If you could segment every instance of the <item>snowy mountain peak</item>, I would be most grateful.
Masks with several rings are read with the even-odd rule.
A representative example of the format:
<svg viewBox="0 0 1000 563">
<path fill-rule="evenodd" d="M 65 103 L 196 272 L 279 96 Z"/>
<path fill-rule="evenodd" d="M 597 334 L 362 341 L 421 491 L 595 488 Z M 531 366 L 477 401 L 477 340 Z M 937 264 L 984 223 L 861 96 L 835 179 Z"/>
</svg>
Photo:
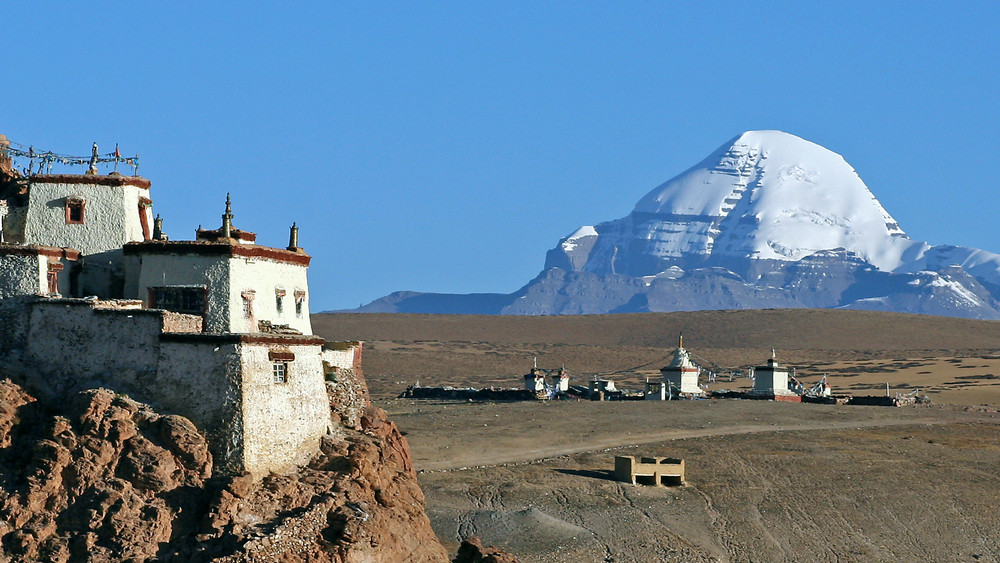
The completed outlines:
<svg viewBox="0 0 1000 563">
<path fill-rule="evenodd" d="M 903 254 L 917 243 L 911 242 L 843 157 L 816 144 L 780 131 L 748 131 L 730 140 L 697 165 L 650 191 L 637 203 L 630 217 L 596 227 L 606 239 L 597 243 L 588 271 L 624 273 L 620 265 L 611 263 L 611 254 L 620 262 L 622 250 L 630 249 L 632 266 L 639 263 L 641 271 L 626 267 L 632 275 L 655 274 L 647 268 L 678 260 L 703 261 L 709 258 L 795 260 L 826 250 L 845 248 L 881 269 L 890 270 L 900 266 Z"/>
<path fill-rule="evenodd" d="M 362 311 L 428 313 L 586 314 L 713 309 L 812 307 L 880 310 L 1000 320 L 1000 254 L 957 246 L 935 246 L 909 239 L 840 154 L 781 131 L 750 131 L 733 138 L 695 166 L 646 194 L 627 217 L 577 229 L 547 252 L 544 271 L 514 293 L 457 295 L 396 293 L 365 306 Z"/>
</svg>

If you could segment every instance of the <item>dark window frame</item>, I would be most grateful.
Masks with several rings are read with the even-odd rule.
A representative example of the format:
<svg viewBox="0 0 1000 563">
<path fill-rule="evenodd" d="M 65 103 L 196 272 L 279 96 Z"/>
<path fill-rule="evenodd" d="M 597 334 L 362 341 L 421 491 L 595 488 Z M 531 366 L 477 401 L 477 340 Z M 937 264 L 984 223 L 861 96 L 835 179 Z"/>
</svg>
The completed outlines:
<svg viewBox="0 0 1000 563">
<path fill-rule="evenodd" d="M 148 289 L 150 308 L 162 309 L 178 313 L 205 316 L 207 309 L 207 287 L 203 286 L 155 286 Z"/>
<path fill-rule="evenodd" d="M 66 224 L 84 224 L 85 220 L 85 213 L 86 201 L 81 198 L 67 198 L 65 202 L 65 214 Z"/>
</svg>

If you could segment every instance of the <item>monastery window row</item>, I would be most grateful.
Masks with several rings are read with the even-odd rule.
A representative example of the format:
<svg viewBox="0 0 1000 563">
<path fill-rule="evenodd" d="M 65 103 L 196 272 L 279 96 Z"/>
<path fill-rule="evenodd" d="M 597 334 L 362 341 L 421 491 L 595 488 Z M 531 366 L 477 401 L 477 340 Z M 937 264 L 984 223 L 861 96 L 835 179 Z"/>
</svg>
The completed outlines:
<svg viewBox="0 0 1000 563">
<path fill-rule="evenodd" d="M 163 309 L 174 312 L 201 316 L 205 313 L 207 306 L 207 288 L 203 286 L 164 286 L 149 288 L 149 300 L 151 308 Z"/>
<path fill-rule="evenodd" d="M 295 314 L 297 318 L 302 318 L 304 313 L 304 304 L 306 292 L 302 290 L 295 290 L 293 295 L 295 310 Z M 278 315 L 281 316 L 284 314 L 284 299 L 287 294 L 286 290 L 282 288 L 275 288 L 275 308 Z"/>
</svg>

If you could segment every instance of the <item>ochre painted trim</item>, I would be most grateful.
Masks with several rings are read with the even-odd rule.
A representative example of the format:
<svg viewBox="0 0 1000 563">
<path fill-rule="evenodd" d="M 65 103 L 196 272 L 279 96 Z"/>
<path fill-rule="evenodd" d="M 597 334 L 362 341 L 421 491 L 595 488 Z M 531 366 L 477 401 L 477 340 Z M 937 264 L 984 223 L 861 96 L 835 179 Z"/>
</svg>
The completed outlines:
<svg viewBox="0 0 1000 563">
<path fill-rule="evenodd" d="M 71 261 L 75 261 L 79 259 L 80 255 L 79 251 L 71 248 L 47 247 L 48 246 L 0 244 L 0 255 L 29 256 L 44 256 L 49 258 L 60 259 L 64 258 Z"/>
<path fill-rule="evenodd" d="M 31 184 L 84 184 L 110 186 L 114 187 L 127 185 L 149 190 L 151 183 L 147 178 L 135 176 L 110 176 L 74 174 L 35 174 L 28 179 Z"/>
<path fill-rule="evenodd" d="M 301 252 L 249 244 L 235 244 L 191 241 L 150 241 L 126 243 L 123 249 L 125 255 L 155 254 L 186 254 L 236 256 L 250 258 L 261 258 L 298 265 L 308 266 L 311 260 L 310 256 Z"/>
</svg>

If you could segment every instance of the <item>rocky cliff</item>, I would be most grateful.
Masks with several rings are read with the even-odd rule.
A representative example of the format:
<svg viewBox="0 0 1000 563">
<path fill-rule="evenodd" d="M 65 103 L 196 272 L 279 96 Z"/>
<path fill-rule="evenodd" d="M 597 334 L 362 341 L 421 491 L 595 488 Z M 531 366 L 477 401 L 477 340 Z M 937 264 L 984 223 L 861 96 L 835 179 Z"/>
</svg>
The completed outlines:
<svg viewBox="0 0 1000 563">
<path fill-rule="evenodd" d="M 346 410 L 335 400 L 332 405 L 343 425 L 341 435 L 325 439 L 318 454 L 295 474 L 269 476 L 258 483 L 247 476 L 212 477 L 212 459 L 205 439 L 190 421 L 179 416 L 160 414 L 130 398 L 102 389 L 78 393 L 57 404 L 43 404 L 10 379 L 0 380 L 0 548 L 9 561 L 284 561 L 408 561 L 449 561 L 448 556 L 431 529 L 405 439 L 381 409 L 371 407 L 363 381 L 358 377 L 349 393 L 362 398 L 359 408 Z"/>
</svg>

